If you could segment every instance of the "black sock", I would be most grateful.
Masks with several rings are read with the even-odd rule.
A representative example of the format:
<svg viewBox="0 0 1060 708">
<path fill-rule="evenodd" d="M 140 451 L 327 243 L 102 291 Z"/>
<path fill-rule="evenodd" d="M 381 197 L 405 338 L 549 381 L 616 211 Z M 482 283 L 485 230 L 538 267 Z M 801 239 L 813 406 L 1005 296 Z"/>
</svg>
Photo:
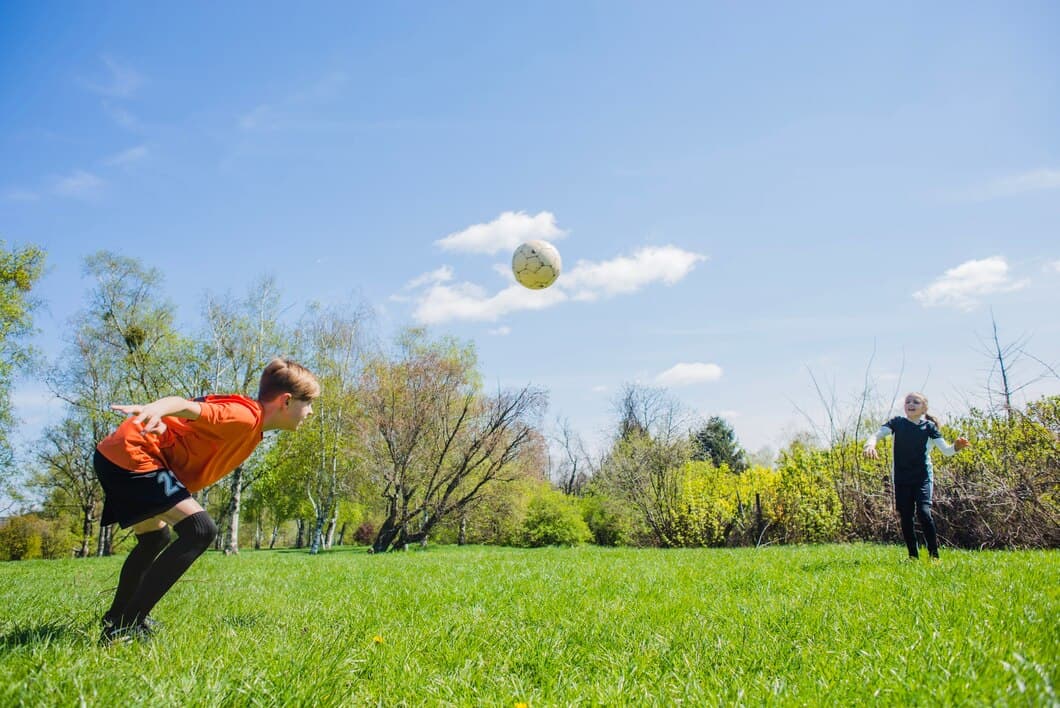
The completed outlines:
<svg viewBox="0 0 1060 708">
<path fill-rule="evenodd" d="M 140 585 L 144 576 L 151 565 L 171 540 L 170 528 L 166 526 L 161 529 L 137 535 L 137 543 L 127 556 L 120 573 L 119 581 L 111 607 L 104 616 L 108 620 L 115 620 L 123 615 L 131 599 Z"/>
<path fill-rule="evenodd" d="M 164 595 L 192 564 L 210 545 L 217 533 L 217 527 L 206 511 L 202 511 L 185 518 L 173 527 L 179 538 L 162 552 L 148 570 L 124 613 L 124 618 L 131 623 L 144 619 Z"/>
</svg>

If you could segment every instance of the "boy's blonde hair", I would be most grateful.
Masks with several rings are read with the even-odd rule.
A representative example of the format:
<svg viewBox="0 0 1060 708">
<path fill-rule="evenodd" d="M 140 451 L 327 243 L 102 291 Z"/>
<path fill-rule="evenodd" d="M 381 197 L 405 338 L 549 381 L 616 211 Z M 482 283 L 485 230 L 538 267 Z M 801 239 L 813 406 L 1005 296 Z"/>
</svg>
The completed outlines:
<svg viewBox="0 0 1060 708">
<path fill-rule="evenodd" d="M 289 393 L 295 398 L 306 400 L 312 400 L 320 395 L 320 387 L 314 375 L 307 369 L 301 365 L 289 359 L 277 357 L 271 360 L 265 368 L 260 379 L 258 397 L 258 401 L 268 401 L 284 393 Z"/>
</svg>

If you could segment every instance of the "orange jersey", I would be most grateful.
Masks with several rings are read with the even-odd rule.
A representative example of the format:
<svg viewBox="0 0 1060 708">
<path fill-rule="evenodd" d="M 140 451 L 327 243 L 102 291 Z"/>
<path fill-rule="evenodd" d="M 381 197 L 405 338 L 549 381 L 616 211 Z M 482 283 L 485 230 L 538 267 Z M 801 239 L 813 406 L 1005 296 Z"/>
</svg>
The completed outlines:
<svg viewBox="0 0 1060 708">
<path fill-rule="evenodd" d="M 211 395 L 198 400 L 202 409 L 197 420 L 174 417 L 164 417 L 167 430 L 162 435 L 144 434 L 141 427 L 130 417 L 98 445 L 99 452 L 114 464 L 133 472 L 149 472 L 161 469 L 171 470 L 190 492 L 196 492 L 224 477 L 245 461 L 262 440 L 263 408 L 257 401 L 240 395 Z"/>
</svg>

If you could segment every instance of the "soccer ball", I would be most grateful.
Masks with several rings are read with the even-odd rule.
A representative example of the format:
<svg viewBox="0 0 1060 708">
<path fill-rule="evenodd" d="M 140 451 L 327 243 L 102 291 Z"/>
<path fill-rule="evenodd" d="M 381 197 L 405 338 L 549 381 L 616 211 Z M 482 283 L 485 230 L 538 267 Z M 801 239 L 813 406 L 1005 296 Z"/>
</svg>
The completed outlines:
<svg viewBox="0 0 1060 708">
<path fill-rule="evenodd" d="M 558 277 L 561 271 L 562 263 L 560 255 L 556 248 L 546 241 L 538 240 L 531 240 L 521 245 L 515 250 L 512 260 L 512 270 L 517 281 L 524 286 L 531 289 L 542 289 L 551 285 Z"/>
</svg>

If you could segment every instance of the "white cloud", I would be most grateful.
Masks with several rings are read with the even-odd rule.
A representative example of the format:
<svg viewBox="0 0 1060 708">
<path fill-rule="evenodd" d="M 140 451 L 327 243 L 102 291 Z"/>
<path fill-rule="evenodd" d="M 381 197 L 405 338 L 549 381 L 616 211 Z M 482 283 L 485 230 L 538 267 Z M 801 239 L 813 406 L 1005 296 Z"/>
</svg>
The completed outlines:
<svg viewBox="0 0 1060 708">
<path fill-rule="evenodd" d="M 414 319 L 423 324 L 436 324 L 453 320 L 494 321 L 514 311 L 546 309 L 567 299 L 567 295 L 556 287 L 535 291 L 529 290 L 519 285 L 511 285 L 492 296 L 487 296 L 484 290 L 478 286 L 466 283 L 451 286 L 439 283 L 431 286 L 423 296 L 413 314 Z"/>
<path fill-rule="evenodd" d="M 1048 272 L 1060 273 L 1060 260 L 1056 260 L 1046 264 L 1045 270 Z"/>
<path fill-rule="evenodd" d="M 111 156 L 104 160 L 104 164 L 111 166 L 128 166 L 142 160 L 147 157 L 148 153 L 146 146 L 140 145 L 131 148 Z"/>
<path fill-rule="evenodd" d="M 413 315 L 419 323 L 436 324 L 452 320 L 494 321 L 513 311 L 545 309 L 570 300 L 592 301 L 605 297 L 634 292 L 653 282 L 676 283 L 687 275 L 698 261 L 705 260 L 704 256 L 672 246 L 643 248 L 630 257 L 625 256 L 597 263 L 582 261 L 547 289 L 533 291 L 516 284 L 508 266 L 494 265 L 494 269 L 512 284 L 490 297 L 482 287 L 469 283 L 445 285 L 452 277 L 452 272 L 447 266 L 417 278 L 407 284 L 406 289 L 429 286 L 417 299 L 418 303 Z"/>
<path fill-rule="evenodd" d="M 967 191 L 963 196 L 975 200 L 984 200 L 1009 197 L 1032 192 L 1060 189 L 1060 169 L 1042 168 L 1004 176 L 995 179 L 985 184 Z"/>
<path fill-rule="evenodd" d="M 557 228 L 554 215 L 549 212 L 543 211 L 532 217 L 524 212 L 508 212 L 503 213 L 492 222 L 476 224 L 461 231 L 450 234 L 434 243 L 444 250 L 477 253 L 492 254 L 502 251 L 512 251 L 522 243 L 533 239 L 556 240 L 566 237 L 567 231 Z"/>
<path fill-rule="evenodd" d="M 679 363 L 655 377 L 655 381 L 659 384 L 665 386 L 682 386 L 717 381 L 722 377 L 722 370 L 720 366 L 710 363 L 700 363 Z"/>
<path fill-rule="evenodd" d="M 145 82 L 143 76 L 133 68 L 118 61 L 108 55 L 103 55 L 101 59 L 107 70 L 107 76 L 101 81 L 84 81 L 85 87 L 97 94 L 114 98 L 131 98 Z"/>
<path fill-rule="evenodd" d="M 723 410 L 718 412 L 719 416 L 726 419 L 730 419 L 742 417 L 743 414 L 739 411 L 729 409 L 731 410 Z"/>
<path fill-rule="evenodd" d="M 660 281 L 671 285 L 683 279 L 699 261 L 706 260 L 706 256 L 668 245 L 660 247 L 645 247 L 629 257 L 624 256 L 601 262 L 580 261 L 568 272 L 561 276 L 562 287 L 575 291 L 573 298 L 580 300 L 593 300 L 599 297 L 634 292 L 651 283 Z"/>
<path fill-rule="evenodd" d="M 511 328 L 507 326 L 502 326 L 495 329 L 489 330 L 489 334 L 499 336 L 508 336 L 511 332 Z"/>
<path fill-rule="evenodd" d="M 605 385 L 597 385 L 592 387 L 592 392 L 597 393 L 606 393 L 611 389 Z"/>
<path fill-rule="evenodd" d="M 17 188 L 7 189 L 3 194 L 3 198 L 8 201 L 24 202 L 35 201 L 39 199 L 39 195 L 36 193 L 28 190 Z"/>
<path fill-rule="evenodd" d="M 926 307 L 941 306 L 950 306 L 965 310 L 972 310 L 979 304 L 982 297 L 993 293 L 1008 292 L 1022 288 L 1027 284 L 1027 280 L 1011 281 L 1009 274 L 1009 267 L 1005 259 L 1000 255 L 980 260 L 971 260 L 948 270 L 925 289 L 914 292 L 913 296 Z"/>
<path fill-rule="evenodd" d="M 405 287 L 406 290 L 418 288 L 428 284 L 448 282 L 453 279 L 453 272 L 451 268 L 443 265 L 437 269 L 424 274 L 408 282 Z"/>
<path fill-rule="evenodd" d="M 75 170 L 69 174 L 56 180 L 54 187 L 55 193 L 62 196 L 80 199 L 92 200 L 100 195 L 106 183 L 103 179 L 89 172 L 82 170 Z"/>
</svg>

